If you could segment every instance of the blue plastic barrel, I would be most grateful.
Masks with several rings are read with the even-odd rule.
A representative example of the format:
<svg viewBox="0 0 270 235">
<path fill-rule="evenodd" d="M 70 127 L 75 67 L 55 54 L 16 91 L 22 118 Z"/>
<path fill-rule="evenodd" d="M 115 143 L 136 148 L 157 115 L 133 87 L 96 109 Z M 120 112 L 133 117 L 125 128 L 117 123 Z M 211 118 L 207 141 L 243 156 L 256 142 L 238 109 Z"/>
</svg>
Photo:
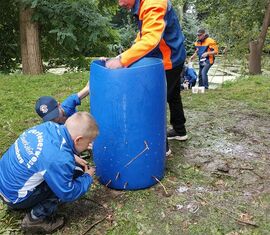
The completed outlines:
<svg viewBox="0 0 270 235">
<path fill-rule="evenodd" d="M 115 189 L 132 190 L 146 188 L 153 185 L 164 176 L 165 165 L 166 139 L 166 84 L 165 75 L 162 60 L 153 58 L 144 58 L 134 64 L 128 68 L 118 69 L 110 69 L 106 68 L 103 61 L 93 61 L 90 68 L 90 108 L 91 112 L 98 124 L 100 133 L 94 143 L 93 150 L 94 162 L 96 166 L 96 174 L 102 184 Z"/>
</svg>

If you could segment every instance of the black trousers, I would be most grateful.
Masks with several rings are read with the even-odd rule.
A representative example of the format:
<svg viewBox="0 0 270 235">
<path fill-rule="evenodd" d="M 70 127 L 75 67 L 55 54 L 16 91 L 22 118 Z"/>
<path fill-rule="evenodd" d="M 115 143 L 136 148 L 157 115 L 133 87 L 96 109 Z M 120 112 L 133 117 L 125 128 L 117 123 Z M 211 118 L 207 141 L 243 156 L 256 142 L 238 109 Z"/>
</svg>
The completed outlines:
<svg viewBox="0 0 270 235">
<path fill-rule="evenodd" d="M 166 70 L 167 90 L 167 101 L 169 105 L 170 113 L 170 123 L 175 131 L 179 133 L 181 135 L 186 135 L 185 123 L 186 121 L 184 114 L 183 108 L 180 91 L 180 81 L 181 77 L 180 75 L 182 71 L 183 67 L 183 64 L 180 65 L 170 70 Z"/>
</svg>

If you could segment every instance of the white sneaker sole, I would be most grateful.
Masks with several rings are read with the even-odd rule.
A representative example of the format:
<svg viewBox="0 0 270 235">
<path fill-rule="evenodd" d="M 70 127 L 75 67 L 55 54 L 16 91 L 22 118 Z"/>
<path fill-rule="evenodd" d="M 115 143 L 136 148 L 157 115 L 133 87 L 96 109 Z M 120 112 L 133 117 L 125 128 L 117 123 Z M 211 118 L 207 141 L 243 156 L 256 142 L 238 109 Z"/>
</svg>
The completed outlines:
<svg viewBox="0 0 270 235">
<path fill-rule="evenodd" d="M 188 139 L 188 135 L 184 135 L 186 136 L 181 136 L 167 137 L 169 141 L 170 140 L 175 140 L 184 141 Z"/>
<path fill-rule="evenodd" d="M 170 154 L 171 156 L 171 149 L 170 149 L 166 152 L 166 156 L 167 158 Z"/>
</svg>

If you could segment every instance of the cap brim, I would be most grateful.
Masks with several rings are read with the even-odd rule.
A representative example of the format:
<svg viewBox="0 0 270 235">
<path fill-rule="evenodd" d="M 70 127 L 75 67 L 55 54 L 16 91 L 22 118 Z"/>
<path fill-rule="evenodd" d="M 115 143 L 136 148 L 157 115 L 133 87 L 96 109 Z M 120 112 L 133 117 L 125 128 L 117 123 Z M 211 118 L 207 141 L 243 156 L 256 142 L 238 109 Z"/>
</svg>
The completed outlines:
<svg viewBox="0 0 270 235">
<path fill-rule="evenodd" d="M 44 122 L 53 120 L 54 119 L 59 117 L 59 111 L 58 107 L 56 108 L 43 117 L 43 120 Z"/>
</svg>

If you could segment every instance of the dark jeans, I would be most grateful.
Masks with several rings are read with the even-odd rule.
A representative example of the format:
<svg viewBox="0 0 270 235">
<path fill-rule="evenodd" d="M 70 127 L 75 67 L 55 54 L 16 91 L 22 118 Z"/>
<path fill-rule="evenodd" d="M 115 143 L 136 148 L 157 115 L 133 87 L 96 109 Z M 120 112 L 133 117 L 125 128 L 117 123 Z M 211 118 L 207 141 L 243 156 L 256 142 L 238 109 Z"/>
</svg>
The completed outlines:
<svg viewBox="0 0 270 235">
<path fill-rule="evenodd" d="M 9 207 L 16 210 L 21 209 L 27 209 L 31 210 L 31 214 L 40 219 L 44 219 L 45 217 L 49 217 L 55 213 L 57 209 L 57 207 L 60 203 L 60 201 L 57 197 L 49 187 L 45 181 L 42 182 L 42 183 L 35 188 L 30 196 L 21 202 L 19 203 L 14 204 L 12 203 L 8 203 L 3 200 L 4 203 L 8 205 L 8 207 Z M 75 169 L 73 178 L 75 179 L 83 174 L 84 174 L 84 172 L 79 165 L 80 164 L 76 164 L 77 166 Z"/>
<path fill-rule="evenodd" d="M 179 133 L 181 135 L 186 135 L 185 123 L 186 121 L 184 114 L 183 107 L 181 99 L 180 90 L 180 81 L 181 77 L 180 75 L 183 68 L 183 64 L 181 65 L 176 67 L 170 70 L 166 70 L 167 88 L 167 101 L 169 105 L 170 113 L 170 123 L 175 131 Z"/>
<path fill-rule="evenodd" d="M 19 203 L 14 204 L 10 203 L 6 203 L 10 208 L 15 209 L 32 209 L 31 212 L 34 216 L 39 218 L 40 219 L 44 219 L 42 218 L 48 217 L 55 213 L 56 210 L 59 203 L 59 199 L 56 196 L 51 190 L 48 186 L 46 182 L 43 182 L 35 188 L 33 192 L 28 198 L 23 201 Z"/>
<path fill-rule="evenodd" d="M 204 65 L 200 65 L 199 68 L 199 86 L 204 86 L 207 90 L 209 86 L 208 81 L 208 72 L 212 65 L 213 64 L 205 63 Z"/>
</svg>

